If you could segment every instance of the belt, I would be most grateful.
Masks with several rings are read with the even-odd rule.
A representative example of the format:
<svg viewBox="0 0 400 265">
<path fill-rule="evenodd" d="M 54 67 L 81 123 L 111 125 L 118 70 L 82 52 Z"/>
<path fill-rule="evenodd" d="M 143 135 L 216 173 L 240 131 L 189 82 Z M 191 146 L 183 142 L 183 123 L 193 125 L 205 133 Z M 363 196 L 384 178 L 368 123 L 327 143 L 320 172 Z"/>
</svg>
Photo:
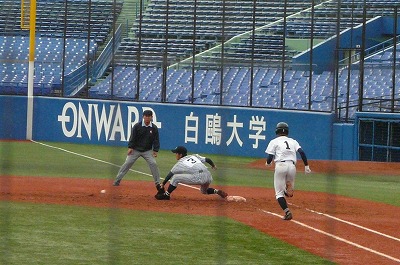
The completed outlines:
<svg viewBox="0 0 400 265">
<path fill-rule="evenodd" d="M 289 162 L 293 163 L 294 166 L 295 164 L 295 162 L 291 160 L 284 160 L 279 162 Z"/>
</svg>

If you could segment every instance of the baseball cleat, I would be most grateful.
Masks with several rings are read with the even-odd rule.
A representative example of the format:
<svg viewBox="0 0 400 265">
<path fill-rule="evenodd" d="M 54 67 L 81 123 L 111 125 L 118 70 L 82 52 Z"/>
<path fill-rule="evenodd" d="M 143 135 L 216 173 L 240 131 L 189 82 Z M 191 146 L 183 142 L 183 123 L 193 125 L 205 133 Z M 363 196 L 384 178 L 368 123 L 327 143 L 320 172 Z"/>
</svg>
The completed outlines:
<svg viewBox="0 0 400 265">
<path fill-rule="evenodd" d="M 159 200 L 170 200 L 170 196 L 165 194 L 164 192 L 163 194 L 157 193 L 155 196 L 156 199 Z"/>
<path fill-rule="evenodd" d="M 285 220 L 291 220 L 293 217 L 291 212 L 289 210 L 288 212 L 286 212 L 285 216 L 281 219 Z"/>
<path fill-rule="evenodd" d="M 165 191 L 164 187 L 162 187 L 159 183 L 158 185 L 157 183 L 156 188 L 159 194 L 160 193 L 164 193 Z"/>
<path fill-rule="evenodd" d="M 119 181 L 115 181 L 113 184 L 113 186 L 119 186 L 120 184 L 120 182 Z"/>
</svg>

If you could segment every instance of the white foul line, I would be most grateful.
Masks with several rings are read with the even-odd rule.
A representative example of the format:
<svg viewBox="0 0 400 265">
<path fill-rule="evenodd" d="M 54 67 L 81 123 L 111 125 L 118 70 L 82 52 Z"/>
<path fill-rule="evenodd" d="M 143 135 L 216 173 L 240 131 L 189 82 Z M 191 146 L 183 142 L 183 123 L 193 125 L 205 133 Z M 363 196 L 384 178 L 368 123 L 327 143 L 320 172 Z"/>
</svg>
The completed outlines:
<svg viewBox="0 0 400 265">
<path fill-rule="evenodd" d="M 354 223 L 338 218 L 331 215 L 316 211 L 311 209 L 305 208 L 305 210 L 319 215 L 322 215 L 329 218 L 333 219 L 337 221 L 342 222 L 347 224 L 376 234 L 400 242 L 400 238 L 397 238 L 380 232 Z M 288 204 L 296 207 L 301 209 L 302 207 L 298 205 L 292 203 L 288 203 Z"/>
<path fill-rule="evenodd" d="M 84 155 L 74 152 L 61 148 L 49 145 L 39 142 L 32 140 L 31 140 L 32 142 L 48 147 L 62 151 L 75 155 L 79 156 L 92 160 L 100 162 L 114 166 L 119 167 L 121 166 L 116 164 L 115 164 L 102 160 L 98 159 L 88 156 Z M 153 176 L 152 175 L 147 173 L 131 169 L 129 169 L 130 171 L 138 173 L 149 176 Z M 180 185 L 188 187 L 199 190 L 200 188 L 184 184 L 180 183 Z M 163 179 L 162 177 L 161 179 Z"/>
<path fill-rule="evenodd" d="M 77 153 L 61 148 L 49 145 L 32 140 L 30 140 L 34 143 L 39 144 L 44 146 L 62 151 L 75 155 L 79 156 L 92 160 L 100 162 L 111 165 L 116 167 L 120 167 L 120 165 L 114 164 L 103 160 L 97 159 L 92 157 Z M 145 173 L 143 172 L 130 169 L 129 169 L 130 171 L 138 173 L 149 176 L 153 176 L 151 174 Z"/>
<path fill-rule="evenodd" d="M 342 222 L 352 226 L 354 226 L 358 228 L 363 229 L 370 232 L 377 234 L 381 236 L 387 237 L 387 238 L 395 240 L 400 242 L 400 239 L 383 233 L 379 232 L 375 230 L 370 229 L 345 220 L 332 216 L 328 214 L 323 213 L 306 208 L 306 210 L 317 214 L 322 215 L 340 222 Z"/>
<path fill-rule="evenodd" d="M 92 160 L 100 162 L 114 166 L 119 167 L 121 166 L 116 164 L 115 164 L 102 160 L 91 157 L 67 150 L 62 148 L 49 145 L 39 142 L 32 140 L 31 141 L 31 142 L 45 146 L 51 148 L 66 152 L 71 154 L 79 156 Z M 149 176 L 153 176 L 152 175 L 147 173 L 131 169 L 129 169 L 130 171 L 138 173 Z M 180 183 L 180 185 L 188 187 L 199 190 L 200 188 Z M 161 179 L 163 179 L 162 177 Z"/>
<path fill-rule="evenodd" d="M 363 246 L 353 242 L 347 240 L 329 233 L 310 226 L 295 220 L 291 220 L 290 222 L 293 222 L 299 225 L 307 228 L 317 232 L 328 236 L 337 240 L 367 251 L 378 255 L 386 258 L 400 263 L 400 259 L 398 259 L 380 252 L 374 250 Z M 282 217 L 280 215 L 265 210 L 259 209 L 260 210 L 265 213 L 267 213 L 278 217 Z"/>
</svg>

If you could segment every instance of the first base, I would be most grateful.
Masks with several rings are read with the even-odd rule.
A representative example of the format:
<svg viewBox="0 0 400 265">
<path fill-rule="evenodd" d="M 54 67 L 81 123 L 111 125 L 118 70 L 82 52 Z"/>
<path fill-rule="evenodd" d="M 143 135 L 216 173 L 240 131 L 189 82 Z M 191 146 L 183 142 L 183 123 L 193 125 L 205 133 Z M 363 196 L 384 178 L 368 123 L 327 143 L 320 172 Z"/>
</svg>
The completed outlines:
<svg viewBox="0 0 400 265">
<path fill-rule="evenodd" d="M 234 196 L 227 196 L 226 199 L 227 201 L 242 202 L 246 202 L 246 198 L 245 198 L 241 196 L 236 196 L 232 195 Z"/>
</svg>

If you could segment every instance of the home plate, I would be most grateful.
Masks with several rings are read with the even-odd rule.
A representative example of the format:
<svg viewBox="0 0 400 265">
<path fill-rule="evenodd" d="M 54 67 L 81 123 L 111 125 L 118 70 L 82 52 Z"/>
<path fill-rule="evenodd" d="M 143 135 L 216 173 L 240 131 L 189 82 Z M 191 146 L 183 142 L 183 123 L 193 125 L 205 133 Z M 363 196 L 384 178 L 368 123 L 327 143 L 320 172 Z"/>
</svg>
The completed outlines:
<svg viewBox="0 0 400 265">
<path fill-rule="evenodd" d="M 227 201 L 240 202 L 246 202 L 246 198 L 245 198 L 241 196 L 227 196 L 226 199 Z"/>
</svg>

